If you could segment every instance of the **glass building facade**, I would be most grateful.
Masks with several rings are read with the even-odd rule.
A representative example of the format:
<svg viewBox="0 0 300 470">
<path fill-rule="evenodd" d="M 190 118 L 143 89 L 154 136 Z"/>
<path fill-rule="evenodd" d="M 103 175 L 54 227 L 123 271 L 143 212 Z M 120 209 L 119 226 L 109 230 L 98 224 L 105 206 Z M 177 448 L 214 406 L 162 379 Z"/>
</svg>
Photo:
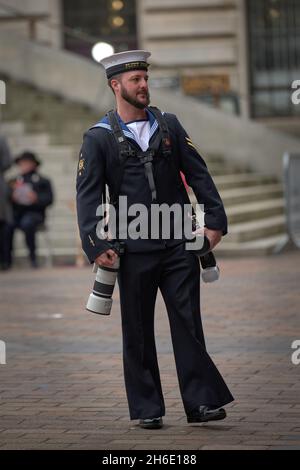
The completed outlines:
<svg viewBox="0 0 300 470">
<path fill-rule="evenodd" d="M 116 52 L 137 48 L 136 6 L 136 0 L 63 0 L 62 5 L 62 9 L 64 29 L 64 48 L 91 58 L 91 47 L 96 42 L 105 42 L 111 44 L 114 48 Z"/>
<path fill-rule="evenodd" d="M 250 104 L 252 117 L 285 116 L 294 116 L 300 114 L 300 107 L 293 105 L 291 98 L 292 90 L 291 86 L 293 81 L 300 78 L 300 0 L 247 0 L 248 36 L 249 40 Z"/>
</svg>

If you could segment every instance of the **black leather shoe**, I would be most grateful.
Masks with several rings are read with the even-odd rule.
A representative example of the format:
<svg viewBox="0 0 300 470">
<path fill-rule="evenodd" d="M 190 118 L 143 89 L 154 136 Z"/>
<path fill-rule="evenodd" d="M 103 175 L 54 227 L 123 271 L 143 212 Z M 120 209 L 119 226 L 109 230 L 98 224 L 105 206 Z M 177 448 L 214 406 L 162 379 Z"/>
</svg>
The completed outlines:
<svg viewBox="0 0 300 470">
<path fill-rule="evenodd" d="M 163 425 L 163 421 L 161 417 L 156 417 L 158 418 L 144 419 L 140 419 L 139 424 L 141 428 L 150 429 L 157 429 L 162 428 Z"/>
<path fill-rule="evenodd" d="M 223 408 L 213 409 L 207 406 L 203 405 L 202 405 L 188 413 L 187 414 L 187 419 L 188 423 L 192 423 L 205 422 L 225 419 L 226 417 L 226 412 Z"/>
</svg>

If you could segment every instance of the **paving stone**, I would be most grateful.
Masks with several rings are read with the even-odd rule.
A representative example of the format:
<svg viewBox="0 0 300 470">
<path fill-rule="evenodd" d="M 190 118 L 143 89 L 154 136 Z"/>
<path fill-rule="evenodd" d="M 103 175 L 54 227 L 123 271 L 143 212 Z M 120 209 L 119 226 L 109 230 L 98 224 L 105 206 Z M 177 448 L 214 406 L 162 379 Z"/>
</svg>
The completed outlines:
<svg viewBox="0 0 300 470">
<path fill-rule="evenodd" d="M 123 378 L 121 329 L 118 288 L 114 293 L 114 301 L 111 316 L 105 319 L 85 312 L 85 304 L 93 281 L 90 268 L 77 269 L 69 267 L 35 270 L 20 269 L 0 274 L 1 313 L 0 318 L 1 339 L 7 343 L 7 365 L 0 365 L 1 382 L 0 395 L 0 449 L 113 449 L 173 450 L 192 449 L 300 449 L 300 387 L 298 378 L 300 367 L 291 363 L 291 344 L 299 335 L 299 318 L 300 300 L 298 292 L 300 253 L 295 251 L 277 257 L 237 259 L 219 259 L 221 277 L 217 284 L 201 285 L 202 317 L 208 350 L 235 397 L 235 401 L 227 407 L 228 417 L 225 421 L 200 425 L 188 425 L 180 396 L 166 310 L 160 294 L 157 300 L 156 323 L 157 350 L 166 405 L 165 427 L 158 431 L 140 429 L 136 421 L 130 421 Z M 55 313 L 63 314 L 61 318 L 50 318 Z"/>
</svg>

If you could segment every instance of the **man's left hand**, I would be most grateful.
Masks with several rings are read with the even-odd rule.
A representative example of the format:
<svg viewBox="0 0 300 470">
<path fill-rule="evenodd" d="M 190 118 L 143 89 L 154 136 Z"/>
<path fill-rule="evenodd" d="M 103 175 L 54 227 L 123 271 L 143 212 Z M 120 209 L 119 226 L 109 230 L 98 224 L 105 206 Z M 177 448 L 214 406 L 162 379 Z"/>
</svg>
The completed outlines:
<svg viewBox="0 0 300 470">
<path fill-rule="evenodd" d="M 205 227 L 204 230 L 204 235 L 209 239 L 210 245 L 211 250 L 213 250 L 215 247 L 220 241 L 222 237 L 222 231 L 218 230 L 212 230 Z"/>
</svg>

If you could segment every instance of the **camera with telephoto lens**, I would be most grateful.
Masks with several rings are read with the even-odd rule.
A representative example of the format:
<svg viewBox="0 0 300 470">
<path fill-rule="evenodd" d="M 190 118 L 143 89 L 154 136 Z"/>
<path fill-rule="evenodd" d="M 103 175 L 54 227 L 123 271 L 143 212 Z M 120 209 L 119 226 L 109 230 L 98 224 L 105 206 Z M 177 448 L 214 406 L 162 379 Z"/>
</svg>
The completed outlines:
<svg viewBox="0 0 300 470">
<path fill-rule="evenodd" d="M 113 267 L 99 266 L 95 263 L 93 269 L 96 274 L 96 276 L 92 292 L 89 297 L 86 307 L 87 310 L 94 313 L 104 315 L 108 315 L 111 313 L 112 301 L 113 303 L 112 296 L 120 264 L 120 257 L 124 252 L 124 242 L 116 242 L 112 248 L 118 255 L 118 258 L 112 266 Z"/>
<path fill-rule="evenodd" d="M 195 254 L 199 257 L 202 269 L 202 280 L 206 283 L 210 283 L 215 281 L 219 279 L 220 275 L 220 271 L 216 261 L 215 257 L 210 248 L 210 243 L 208 238 L 204 235 L 200 234 L 196 234 L 194 241 L 197 244 L 197 237 L 203 238 L 203 243 L 200 249 L 193 250 Z M 194 214 L 192 217 L 192 226 L 194 231 L 200 228 L 200 226 Z"/>
</svg>

